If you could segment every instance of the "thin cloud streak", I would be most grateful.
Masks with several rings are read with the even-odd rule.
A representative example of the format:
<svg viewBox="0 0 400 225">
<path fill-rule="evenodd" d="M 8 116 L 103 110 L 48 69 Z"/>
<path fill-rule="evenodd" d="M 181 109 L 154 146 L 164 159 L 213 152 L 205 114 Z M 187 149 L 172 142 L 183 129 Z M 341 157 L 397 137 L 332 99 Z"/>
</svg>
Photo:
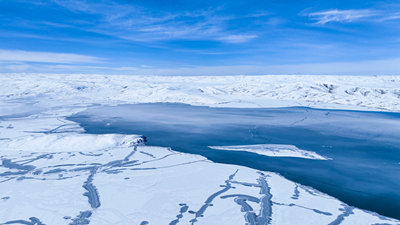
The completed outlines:
<svg viewBox="0 0 400 225">
<path fill-rule="evenodd" d="M 101 58 L 84 55 L 65 53 L 61 53 L 39 52 L 26 51 L 14 50 L 4 50 L 0 49 L 0 61 L 28 62 L 54 63 L 68 64 L 83 63 L 99 63 L 105 60 Z"/>
<path fill-rule="evenodd" d="M 373 22 L 378 23 L 387 21 L 396 20 L 400 19 L 400 13 L 394 12 L 389 12 L 388 10 L 382 11 L 383 10 L 362 9 L 358 9 L 342 10 L 334 9 L 332 10 L 328 10 L 310 13 L 306 14 L 302 13 L 299 15 L 308 16 L 310 20 L 314 20 L 317 21 L 315 24 L 323 25 L 329 23 L 337 22 L 338 23 L 345 23 L 366 22 Z"/>
<path fill-rule="evenodd" d="M 381 22 L 396 20 L 399 20 L 400 18 L 400 13 L 394 13 L 396 14 L 391 14 L 385 17 L 379 19 L 378 21 Z"/>
<path fill-rule="evenodd" d="M 247 42 L 253 39 L 259 37 L 255 35 L 230 35 L 228 36 L 227 36 L 219 38 L 219 40 L 222 40 L 229 43 L 242 43 Z"/>
<path fill-rule="evenodd" d="M 378 12 L 367 9 L 361 10 L 354 10 L 356 9 L 348 10 L 340 10 L 334 9 L 336 10 L 330 10 L 326 11 L 316 12 L 308 14 L 308 17 L 312 20 L 317 20 L 316 24 L 325 24 L 331 22 L 336 22 L 349 23 L 361 20 L 366 18 L 370 18 L 378 15 Z"/>
<path fill-rule="evenodd" d="M 23 72 L 44 73 L 85 73 L 89 74 L 98 73 L 115 73 L 115 71 L 124 71 L 121 73 L 128 73 L 131 71 L 135 71 L 140 68 L 134 67 L 114 67 L 116 68 L 110 67 L 98 66 L 76 65 L 57 64 L 55 65 L 38 64 L 24 63 L 16 63 L 14 64 L 0 63 L 0 73 L 7 72 L 15 72 L 19 73 Z"/>
</svg>

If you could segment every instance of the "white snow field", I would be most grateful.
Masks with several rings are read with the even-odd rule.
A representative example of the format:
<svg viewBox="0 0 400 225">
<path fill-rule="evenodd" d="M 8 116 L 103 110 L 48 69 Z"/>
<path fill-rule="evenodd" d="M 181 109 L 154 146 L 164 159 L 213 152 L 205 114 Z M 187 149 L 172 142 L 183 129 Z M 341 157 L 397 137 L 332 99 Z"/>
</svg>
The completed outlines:
<svg viewBox="0 0 400 225">
<path fill-rule="evenodd" d="M 1 109 L 0 113 L 5 113 L 19 109 L 6 103 L 21 98 L 33 101 L 38 98 L 42 101 L 36 107 L 44 107 L 69 104 L 118 104 L 160 102 L 176 102 L 197 105 L 204 105 L 220 107 L 270 107 L 303 106 L 326 108 L 372 110 L 400 111 L 400 76 L 305 76 L 301 75 L 235 76 L 194 76 L 190 77 L 182 76 L 128 76 L 114 75 L 110 76 L 96 75 L 30 74 L 1 74 L 0 83 L 4 84 L 0 90 Z"/>
<path fill-rule="evenodd" d="M 260 171 L 240 166 L 214 163 L 201 156 L 176 152 L 172 149 L 145 145 L 142 135 L 105 134 L 101 135 L 85 134 L 79 125 L 64 118 L 98 104 L 109 105 L 148 102 L 179 102 L 199 105 L 241 107 L 302 106 L 400 111 L 399 98 L 400 77 L 289 76 L 185 77 L 108 76 L 92 75 L 58 75 L 2 74 L 0 78 L 2 86 L 0 92 L 0 224 L 56 225 L 61 224 L 108 224 L 161 225 L 165 224 L 224 225 L 261 225 L 272 224 L 280 225 L 325 224 L 333 225 L 400 224 L 400 221 L 349 206 L 334 198 L 311 188 L 290 181 L 275 173 Z M 271 146 L 258 146 L 262 152 L 248 146 L 229 146 L 230 150 L 238 150 L 243 147 L 257 153 L 272 151 L 283 156 L 306 157 L 317 160 L 326 158 L 289 146 L 284 150 L 275 152 L 271 150 Z"/>
</svg>

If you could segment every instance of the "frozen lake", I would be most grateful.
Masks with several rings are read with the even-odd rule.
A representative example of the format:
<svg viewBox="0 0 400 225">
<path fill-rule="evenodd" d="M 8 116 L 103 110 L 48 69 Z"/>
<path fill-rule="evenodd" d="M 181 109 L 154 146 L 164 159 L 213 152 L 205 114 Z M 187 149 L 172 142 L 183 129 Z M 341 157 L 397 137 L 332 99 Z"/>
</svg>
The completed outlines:
<svg viewBox="0 0 400 225">
<path fill-rule="evenodd" d="M 245 166 L 260 170 L 277 172 L 289 179 L 302 184 L 308 185 L 337 198 L 352 206 L 373 211 L 389 217 L 399 218 L 400 202 L 400 138 L 400 114 L 395 113 L 325 110 L 297 107 L 291 108 L 257 109 L 223 108 L 213 108 L 180 104 L 135 104 L 92 108 L 67 118 L 80 124 L 87 133 L 96 134 L 114 133 L 123 134 L 138 134 L 146 136 L 148 140 L 147 145 L 170 147 L 176 151 L 202 155 L 215 162 Z M 289 146 L 318 156 L 309 158 L 277 155 L 271 156 L 253 153 L 254 145 L 259 146 L 255 149 L 266 151 L 272 146 Z M 320 160 L 320 156 L 327 160 Z M 223 146 L 235 146 L 227 148 Z"/>
</svg>

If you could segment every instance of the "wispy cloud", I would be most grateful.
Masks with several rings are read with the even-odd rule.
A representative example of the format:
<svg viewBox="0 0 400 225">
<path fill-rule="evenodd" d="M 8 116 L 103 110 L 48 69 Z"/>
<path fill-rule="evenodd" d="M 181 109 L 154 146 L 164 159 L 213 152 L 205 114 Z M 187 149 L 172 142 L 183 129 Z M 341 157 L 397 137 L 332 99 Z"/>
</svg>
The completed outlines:
<svg viewBox="0 0 400 225">
<path fill-rule="evenodd" d="M 54 63 L 70 64 L 83 63 L 98 63 L 104 60 L 101 58 L 84 55 L 65 53 L 61 53 L 39 52 L 28 51 L 12 50 L 4 50 L 0 49 L 0 61 L 28 62 Z"/>
<path fill-rule="evenodd" d="M 316 21 L 316 24 L 325 24 L 334 22 L 343 23 L 351 23 L 364 21 L 365 22 L 381 22 L 400 19 L 400 13 L 379 10 L 365 9 L 358 9 L 342 10 L 334 9 L 332 10 L 328 10 L 316 12 L 305 14 L 307 16 L 312 20 Z"/>
<path fill-rule="evenodd" d="M 99 73 L 104 73 L 111 74 L 116 73 L 129 74 L 140 69 L 137 67 L 117 67 L 95 66 L 84 65 L 70 64 L 49 64 L 26 62 L 8 62 L 10 63 L 0 61 L 0 73 L 7 72 L 22 72 L 45 73 L 92 73 L 90 74 Z"/>
<path fill-rule="evenodd" d="M 318 25 L 319 24 L 325 24 L 331 22 L 341 22 L 348 23 L 358 21 L 363 19 L 372 17 L 377 15 L 378 13 L 374 11 L 368 9 L 358 10 L 352 9 L 354 10 L 340 10 L 334 9 L 336 10 L 330 10 L 326 11 L 316 12 L 308 14 L 308 17 L 312 20 L 316 20 Z"/>
<path fill-rule="evenodd" d="M 229 35 L 227 36 L 226 36 L 218 38 L 220 40 L 230 43 L 243 43 L 251 40 L 257 37 L 256 35 Z"/>
<path fill-rule="evenodd" d="M 242 43 L 250 40 L 257 35 L 251 34 L 244 30 L 230 29 L 229 22 L 235 19 L 242 18 L 257 18 L 269 15 L 267 12 L 259 12 L 247 15 L 237 16 L 223 16 L 220 12 L 221 8 L 212 8 L 189 11 L 172 12 L 149 9 L 134 5 L 122 4 L 111 1 L 94 2 L 82 0 L 52 0 L 52 1 L 69 10 L 75 12 L 82 12 L 92 14 L 99 16 L 98 21 L 93 22 L 90 26 L 86 26 L 87 30 L 124 39 L 145 42 L 159 40 L 213 40 L 231 43 Z"/>
<path fill-rule="evenodd" d="M 393 13 L 395 14 L 390 14 L 383 17 L 378 20 L 380 22 L 390 21 L 395 20 L 400 20 L 400 13 Z"/>
</svg>

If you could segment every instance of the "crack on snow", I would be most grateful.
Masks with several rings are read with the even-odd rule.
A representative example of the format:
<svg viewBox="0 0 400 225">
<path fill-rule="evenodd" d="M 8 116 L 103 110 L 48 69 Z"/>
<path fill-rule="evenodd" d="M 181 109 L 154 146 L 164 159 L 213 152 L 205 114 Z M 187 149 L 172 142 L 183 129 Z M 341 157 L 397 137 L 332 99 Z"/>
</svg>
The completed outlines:
<svg viewBox="0 0 400 225">
<path fill-rule="evenodd" d="M 257 198 L 252 196 L 240 194 L 232 194 L 234 195 L 229 195 L 221 196 L 222 200 L 223 199 L 234 197 L 235 199 L 234 198 L 235 203 L 236 203 L 241 206 L 241 210 L 242 212 L 246 212 L 245 217 L 244 215 L 246 221 L 246 225 L 258 225 L 257 216 L 254 212 L 253 209 L 246 201 L 252 201 L 250 202 L 260 203 L 260 199 Z"/>
<path fill-rule="evenodd" d="M 149 153 L 142 151 L 139 152 L 146 155 L 147 155 L 155 159 L 157 158 L 153 155 Z"/>
<path fill-rule="evenodd" d="M 169 223 L 169 225 L 174 225 L 178 224 L 180 219 L 183 218 L 183 214 L 187 212 L 189 208 L 189 206 L 188 206 L 184 203 L 180 203 L 182 204 L 178 204 L 181 206 L 180 211 L 180 215 L 179 213 L 176 217 L 178 218 L 174 220 Z"/>
<path fill-rule="evenodd" d="M 67 172 L 67 170 L 58 168 L 56 169 L 50 170 L 43 173 L 45 175 L 46 174 L 59 173 L 63 172 Z"/>
<path fill-rule="evenodd" d="M 124 161 L 129 161 L 130 157 L 135 154 L 137 150 L 137 146 L 134 146 L 134 148 L 132 152 L 127 155 L 124 159 Z"/>
<path fill-rule="evenodd" d="M 295 186 L 294 193 L 291 198 L 296 200 L 300 197 L 300 193 L 298 189 L 299 188 L 297 184 Z"/>
<path fill-rule="evenodd" d="M 195 218 L 191 220 L 190 221 L 192 225 L 198 221 L 197 218 L 202 217 L 204 213 L 209 206 L 212 206 L 212 201 L 218 196 L 232 188 L 231 181 L 234 177 L 238 171 L 237 169 L 235 172 L 236 173 L 231 174 L 228 179 L 228 180 L 225 181 L 225 185 L 221 185 L 221 187 L 225 187 L 221 190 L 216 192 L 207 198 L 204 205 L 196 212 L 194 212 L 195 214 Z"/>
<path fill-rule="evenodd" d="M 81 211 L 79 215 L 76 218 L 72 219 L 72 222 L 68 224 L 71 225 L 86 225 L 90 223 L 90 220 L 87 218 L 90 218 L 92 216 L 92 212 L 90 211 Z M 69 217 L 64 217 L 67 218 Z"/>
<path fill-rule="evenodd" d="M 329 225 L 338 225 L 342 223 L 345 219 L 345 217 L 347 217 L 351 215 L 352 214 L 354 214 L 353 209 L 355 208 L 346 205 L 344 204 L 340 204 L 344 207 L 339 209 L 341 211 L 343 211 L 343 213 L 339 215 L 338 216 L 335 220 L 328 224 Z"/>
<path fill-rule="evenodd" d="M 2 166 L 9 169 L 17 169 L 27 171 L 31 171 L 35 169 L 37 167 L 30 165 L 24 165 L 12 162 L 11 161 L 10 159 L 2 159 Z"/>
<path fill-rule="evenodd" d="M 82 187 L 88 191 L 83 194 L 83 195 L 87 197 L 88 197 L 88 201 L 92 208 L 97 208 L 101 205 L 98 191 L 96 187 L 92 184 L 93 180 L 93 178 L 96 173 L 97 168 L 95 168 L 90 171 L 90 175 L 88 177 L 87 181 L 85 181 L 83 186 Z"/>
<path fill-rule="evenodd" d="M 314 209 L 310 208 L 295 204 L 294 203 L 288 204 L 273 202 L 274 204 L 279 205 L 293 207 L 297 207 L 305 209 L 310 210 L 316 213 L 327 216 L 332 216 L 333 214 L 329 212 L 324 212 L 317 209 Z"/>
<path fill-rule="evenodd" d="M 272 195 L 270 192 L 270 188 L 265 178 L 266 176 L 262 173 L 258 172 L 261 176 L 258 178 L 258 182 L 261 187 L 260 194 L 261 194 L 265 195 L 260 199 L 261 205 L 260 203 L 261 208 L 258 217 L 257 215 L 258 224 L 261 225 L 265 225 L 270 224 L 271 220 L 272 212 L 272 205 L 271 198 L 272 200 Z"/>
<path fill-rule="evenodd" d="M 89 153 L 77 152 L 80 154 L 86 156 L 93 156 L 98 157 L 96 156 L 100 156 L 104 153 L 97 154 Z"/>
<path fill-rule="evenodd" d="M 16 162 L 20 163 L 22 165 L 23 165 L 36 161 L 40 159 L 52 159 L 54 154 L 49 153 L 47 154 L 43 154 L 36 157 L 32 159 L 21 160 L 17 161 Z M 24 162 L 22 163 L 20 162 Z"/>
<path fill-rule="evenodd" d="M 30 171 L 19 171 L 15 172 L 9 171 L 5 171 L 7 172 L 0 173 L 0 177 L 8 176 L 17 175 L 24 175 L 28 173 Z"/>
<path fill-rule="evenodd" d="M 201 162 L 206 162 L 209 160 L 203 159 L 205 160 L 200 160 L 188 162 L 185 163 L 175 164 L 168 166 L 157 167 L 141 168 L 133 168 L 129 170 L 151 170 L 160 169 L 169 168 L 185 165 Z"/>
<path fill-rule="evenodd" d="M 38 218 L 34 217 L 30 217 L 29 219 L 30 221 L 23 220 L 19 220 L 9 221 L 2 224 L 18 224 L 35 225 L 45 225 L 45 224 L 41 222 Z"/>
</svg>

